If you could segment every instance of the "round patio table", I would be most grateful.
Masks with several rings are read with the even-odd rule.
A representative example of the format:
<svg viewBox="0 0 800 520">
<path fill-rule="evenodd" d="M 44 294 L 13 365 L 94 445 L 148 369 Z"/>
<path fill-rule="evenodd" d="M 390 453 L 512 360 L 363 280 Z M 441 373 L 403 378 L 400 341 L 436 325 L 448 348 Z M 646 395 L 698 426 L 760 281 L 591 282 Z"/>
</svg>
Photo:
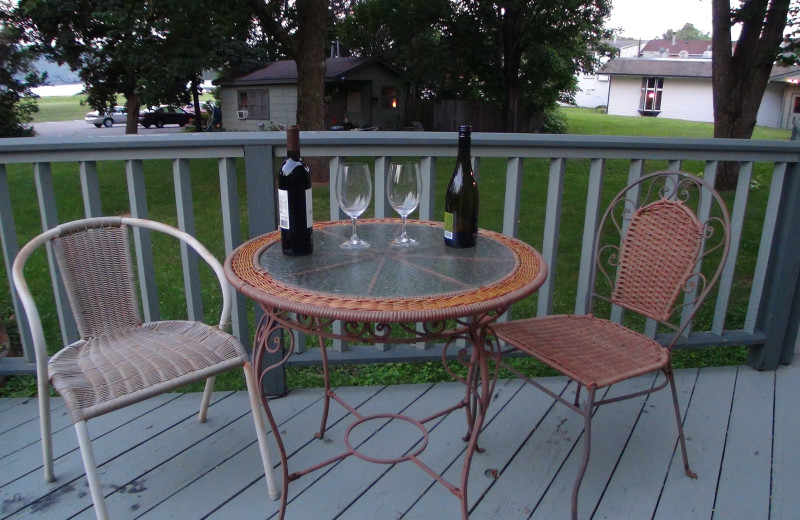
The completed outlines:
<svg viewBox="0 0 800 520">
<path fill-rule="evenodd" d="M 235 290 L 257 302 L 264 311 L 254 341 L 252 366 L 259 378 L 286 362 L 295 350 L 293 333 L 285 346 L 276 330 L 287 329 L 319 336 L 325 385 L 325 401 L 320 429 L 316 436 L 323 437 L 331 399 L 345 407 L 355 419 L 345 434 L 346 451 L 302 471 L 288 472 L 286 451 L 265 395 L 260 396 L 281 454 L 283 478 L 280 519 L 284 517 L 289 481 L 351 455 L 370 462 L 389 464 L 411 460 L 461 499 L 462 518 L 468 518 L 467 485 L 472 455 L 478 448 L 478 438 L 496 381 L 497 369 L 489 370 L 489 360 L 499 358 L 501 348 L 487 332 L 490 325 L 514 303 L 534 293 L 546 279 L 547 267 L 540 254 L 526 243 L 494 232 L 480 230 L 475 248 L 459 249 L 444 246 L 442 223 L 408 221 L 407 233 L 421 243 L 406 249 L 389 246 L 389 242 L 401 232 L 399 219 L 359 220 L 358 235 L 372 244 L 371 248 L 353 251 L 338 247 L 351 235 L 350 221 L 317 223 L 314 227 L 314 254 L 294 258 L 281 254 L 279 231 L 253 238 L 233 251 L 225 261 L 225 274 Z M 364 416 L 338 396 L 330 387 L 326 338 L 342 339 L 352 343 L 408 344 L 423 341 L 445 341 L 441 359 L 447 372 L 466 385 L 465 398 L 430 417 L 418 419 L 392 413 Z M 417 458 L 426 445 L 428 434 L 425 423 L 460 408 L 466 409 L 468 443 L 459 486 L 451 484 Z M 353 428 L 375 418 L 409 421 L 421 431 L 422 441 L 414 451 L 395 458 L 375 458 L 352 447 L 348 437 Z M 282 354 L 280 363 L 262 367 L 265 354 Z M 450 357 L 466 367 L 466 376 L 459 375 L 450 368 Z M 456 354 L 447 354 L 452 344 Z"/>
</svg>

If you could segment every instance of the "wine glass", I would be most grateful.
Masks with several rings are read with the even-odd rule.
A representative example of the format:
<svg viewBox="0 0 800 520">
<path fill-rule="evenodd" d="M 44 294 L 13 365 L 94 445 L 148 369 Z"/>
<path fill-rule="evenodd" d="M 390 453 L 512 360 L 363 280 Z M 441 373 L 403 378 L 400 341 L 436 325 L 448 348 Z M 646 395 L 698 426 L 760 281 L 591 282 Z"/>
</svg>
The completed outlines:
<svg viewBox="0 0 800 520">
<path fill-rule="evenodd" d="M 359 238 L 356 232 L 356 220 L 366 209 L 370 203 L 372 192 L 372 184 L 368 165 L 364 163 L 341 163 L 339 167 L 336 185 L 336 195 L 340 207 L 352 220 L 352 235 L 350 239 L 339 245 L 345 249 L 360 249 L 370 247 L 369 243 Z"/>
<path fill-rule="evenodd" d="M 391 206 L 402 218 L 401 234 L 389 243 L 393 246 L 406 247 L 418 245 L 418 241 L 409 237 L 406 232 L 406 217 L 418 207 L 422 187 L 419 162 L 393 162 L 390 166 L 389 176 L 387 182 L 387 197 Z"/>
</svg>

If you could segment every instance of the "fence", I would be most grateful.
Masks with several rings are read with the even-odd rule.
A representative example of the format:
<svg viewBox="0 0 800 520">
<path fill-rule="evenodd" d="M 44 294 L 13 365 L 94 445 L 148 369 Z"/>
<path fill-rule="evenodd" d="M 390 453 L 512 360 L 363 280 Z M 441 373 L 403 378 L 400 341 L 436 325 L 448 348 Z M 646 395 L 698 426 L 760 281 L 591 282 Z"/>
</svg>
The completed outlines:
<svg viewBox="0 0 800 520">
<path fill-rule="evenodd" d="M 750 345 L 750 365 L 765 370 L 790 361 L 798 337 L 800 261 L 800 178 L 800 142 L 475 133 L 473 137 L 474 164 L 480 180 L 483 164 L 499 160 L 505 173 L 502 191 L 482 199 L 496 198 L 501 213 L 497 231 L 524 238 L 539 248 L 553 273 L 538 293 L 535 314 L 551 314 L 554 304 L 577 308 L 587 293 L 591 256 L 589 236 L 605 194 L 610 195 L 611 187 L 655 169 L 690 169 L 712 180 L 718 161 L 735 161 L 741 164 L 737 190 L 728 197 L 732 218 L 732 251 L 717 293 L 713 315 L 707 328 L 696 327 L 681 346 L 693 348 L 715 345 Z M 32 347 L 16 296 L 10 293 L 10 265 L 20 245 L 16 236 L 31 222 L 16 224 L 9 188 L 17 183 L 34 183 L 36 196 L 16 204 L 37 205 L 42 229 L 57 225 L 60 191 L 54 187 L 54 171 L 65 167 L 78 173 L 84 215 L 100 216 L 104 196 L 98 173 L 106 164 L 122 162 L 130 214 L 148 219 L 148 199 L 154 198 L 145 187 L 145 169 L 152 161 L 170 162 L 175 197 L 170 196 L 179 227 L 195 234 L 195 207 L 211 205 L 220 213 L 225 255 L 244 240 L 239 215 L 246 208 L 248 238 L 276 228 L 274 186 L 275 162 L 285 155 L 285 134 L 276 132 L 248 133 L 188 134 L 92 139 L 7 139 L 0 141 L 0 236 L 8 282 L 0 287 L 3 306 L 14 308 L 26 357 L 0 360 L 0 374 L 32 373 Z M 304 132 L 301 137 L 303 156 L 327 157 L 333 179 L 339 162 L 349 156 L 373 158 L 376 194 L 385 193 L 384 179 L 391 157 L 407 156 L 420 158 L 425 195 L 419 207 L 419 219 L 437 220 L 437 163 L 456 156 L 455 134 L 427 132 Z M 160 314 L 154 269 L 148 262 L 152 246 L 146 242 L 136 243 L 145 320 L 158 319 Z M 212 159 L 217 162 L 218 190 L 213 198 L 193 195 L 191 159 Z M 431 359 L 439 355 L 434 345 L 422 350 L 413 345 L 381 352 L 380 361 Z M 54 287 L 62 342 L 74 341 L 76 333 L 62 289 Z M 237 298 L 233 314 L 233 330 L 247 345 L 249 338 L 248 301 Z M 583 237 L 561 237 L 561 220 L 577 217 L 584 222 Z M 340 362 L 375 360 L 362 349 L 338 345 Z M 555 279 L 563 273 L 578 273 L 568 291 L 555 293 Z M 752 270 L 742 273 L 736 261 L 743 244 L 754 261 Z M 374 216 L 391 216 L 391 210 L 383 196 L 374 197 Z M 530 222 L 530 214 L 542 215 L 536 233 L 520 229 L 520 221 Z M 575 240 L 577 257 L 565 260 L 562 242 Z M 623 166 L 625 179 L 605 174 L 610 163 Z M 329 219 L 341 218 L 335 198 L 329 198 Z M 183 258 L 184 279 L 197 279 L 190 262 Z M 754 214 L 751 193 L 763 202 L 763 213 Z M 190 308 L 198 308 L 199 295 L 187 290 Z M 314 363 L 316 358 L 306 352 L 292 363 Z M 742 301 L 730 299 L 743 285 L 747 291 Z M 240 202 L 237 181 L 244 176 L 244 200 Z M 284 384 L 279 375 L 275 389 Z M 760 181 L 762 185 L 756 192 L 750 192 Z"/>
</svg>

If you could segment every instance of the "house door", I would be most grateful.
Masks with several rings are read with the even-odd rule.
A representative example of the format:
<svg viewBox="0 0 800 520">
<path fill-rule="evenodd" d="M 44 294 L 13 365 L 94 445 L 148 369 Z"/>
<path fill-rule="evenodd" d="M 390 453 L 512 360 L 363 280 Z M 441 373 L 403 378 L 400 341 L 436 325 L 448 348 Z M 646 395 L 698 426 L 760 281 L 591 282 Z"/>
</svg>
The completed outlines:
<svg viewBox="0 0 800 520">
<path fill-rule="evenodd" d="M 792 95 L 792 103 L 791 101 L 792 110 L 789 117 L 788 126 L 787 124 L 789 130 L 796 128 L 800 129 L 800 93 L 796 93 Z"/>
</svg>

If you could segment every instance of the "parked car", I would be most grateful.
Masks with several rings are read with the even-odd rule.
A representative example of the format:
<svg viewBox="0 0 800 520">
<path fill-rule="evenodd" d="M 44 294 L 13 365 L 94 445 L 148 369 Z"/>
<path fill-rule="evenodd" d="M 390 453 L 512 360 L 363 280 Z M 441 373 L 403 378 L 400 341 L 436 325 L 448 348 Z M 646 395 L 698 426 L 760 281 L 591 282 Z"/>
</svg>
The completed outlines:
<svg viewBox="0 0 800 520">
<path fill-rule="evenodd" d="M 200 111 L 206 114 L 210 113 L 213 107 L 213 103 L 206 101 L 202 101 L 204 102 L 200 102 Z M 190 103 L 183 106 L 184 110 L 191 113 L 194 113 L 194 103 Z"/>
<path fill-rule="evenodd" d="M 167 124 L 176 124 L 182 127 L 189 123 L 194 115 L 185 111 L 181 108 L 172 106 L 162 106 L 152 110 L 147 110 L 140 112 L 138 120 L 141 125 L 145 128 L 152 126 L 160 128 Z"/>
<path fill-rule="evenodd" d="M 114 124 L 125 124 L 127 121 L 127 115 L 125 107 L 115 106 L 109 112 L 92 111 L 87 113 L 84 119 L 87 123 L 92 124 L 98 128 L 102 126 L 110 127 Z"/>
</svg>

